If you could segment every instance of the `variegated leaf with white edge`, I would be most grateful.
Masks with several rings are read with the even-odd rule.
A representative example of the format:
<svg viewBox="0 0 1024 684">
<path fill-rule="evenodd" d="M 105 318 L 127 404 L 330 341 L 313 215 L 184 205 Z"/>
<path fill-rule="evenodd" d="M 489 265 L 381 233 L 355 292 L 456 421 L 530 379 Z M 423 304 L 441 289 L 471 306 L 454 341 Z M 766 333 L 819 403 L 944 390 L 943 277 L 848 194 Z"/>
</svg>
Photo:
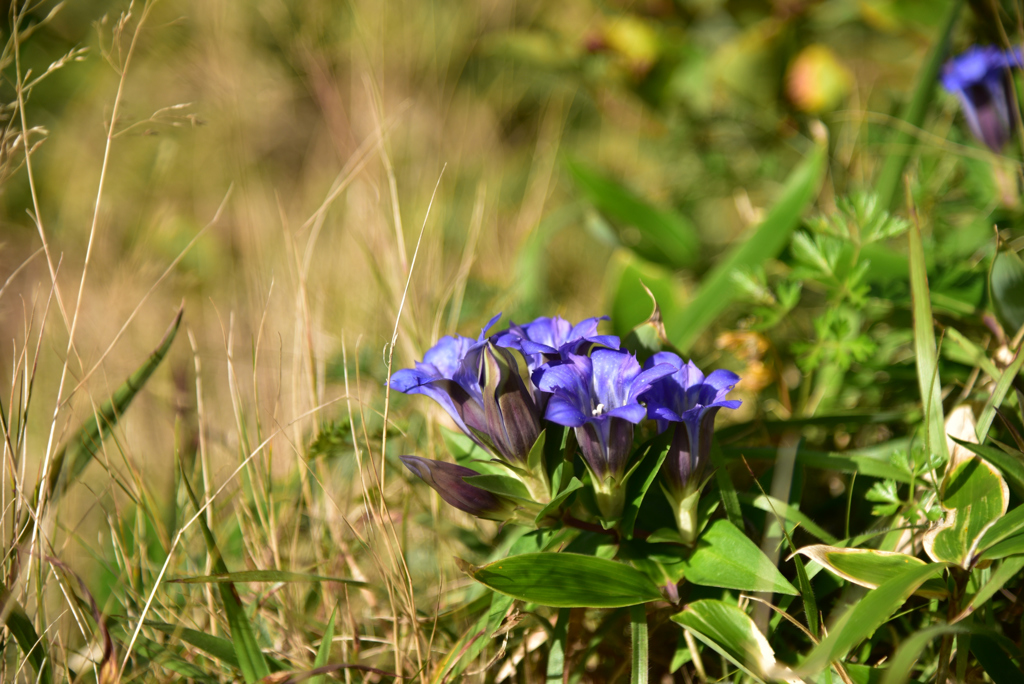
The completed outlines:
<svg viewBox="0 0 1024 684">
<path fill-rule="evenodd" d="M 944 520 L 924 534 L 923 545 L 928 557 L 937 562 L 948 562 L 969 570 L 973 562 L 979 542 L 989 527 L 1002 517 L 1006 512 L 1009 500 L 1009 489 L 1000 471 L 980 457 L 975 456 L 952 467 L 944 478 L 940 503 L 945 512 Z"/>
<path fill-rule="evenodd" d="M 797 550 L 797 552 L 816 562 L 834 574 L 852 583 L 873 589 L 902 572 L 907 567 L 926 564 L 923 560 L 906 554 L 872 549 L 844 548 L 825 545 L 811 545 Z M 929 579 L 914 592 L 918 595 L 931 598 L 944 598 L 949 595 L 945 585 L 940 579 Z"/>
</svg>

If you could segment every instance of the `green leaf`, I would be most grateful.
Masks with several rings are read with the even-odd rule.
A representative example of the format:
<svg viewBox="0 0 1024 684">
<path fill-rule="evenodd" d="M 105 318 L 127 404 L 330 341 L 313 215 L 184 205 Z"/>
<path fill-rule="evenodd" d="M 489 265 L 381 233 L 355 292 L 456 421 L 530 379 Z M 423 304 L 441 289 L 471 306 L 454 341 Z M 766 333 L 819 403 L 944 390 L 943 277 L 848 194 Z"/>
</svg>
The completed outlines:
<svg viewBox="0 0 1024 684">
<path fill-rule="evenodd" d="M 147 621 L 145 625 L 171 636 L 175 639 L 192 645 L 204 652 L 233 667 L 239 667 L 238 659 L 231 641 L 196 630 L 177 625 Z"/>
<path fill-rule="evenodd" d="M 995 684 L 1018 684 L 1024 677 L 1024 672 L 1016 666 L 994 639 L 984 634 L 972 635 L 970 649 L 984 669 L 985 673 L 989 675 Z"/>
<path fill-rule="evenodd" d="M 338 609 L 335 607 L 326 625 L 313 665 L 313 669 L 322 668 L 328 664 L 334 636 L 336 614 Z M 327 674 L 322 674 L 311 679 L 310 684 L 327 684 Z"/>
<path fill-rule="evenodd" d="M 979 543 L 990 525 L 1005 513 L 1008 505 L 1009 493 L 1007 485 L 997 470 L 983 459 L 976 456 L 957 464 L 946 476 L 943 483 L 940 503 L 946 514 L 941 524 L 926 531 L 923 540 L 923 547 L 930 558 L 935 561 L 955 564 L 967 569 L 971 566 Z"/>
<path fill-rule="evenodd" d="M 984 552 L 1006 540 L 1018 537 L 1024 537 L 1024 506 L 1018 506 L 1001 517 L 986 530 L 978 544 L 977 549 L 983 559 L 996 558 Z M 1024 538 L 1020 543 L 1024 546 Z"/>
<path fill-rule="evenodd" d="M 999 250 L 993 260 L 989 275 L 990 292 L 995 312 L 1007 335 L 1013 337 L 1024 324 L 1024 262 L 1016 252 L 1007 247 Z"/>
<path fill-rule="evenodd" d="M 693 602 L 687 605 L 683 611 L 673 616 L 672 620 L 680 624 L 703 642 L 757 681 L 780 679 L 789 679 L 791 674 L 787 668 L 778 664 L 771 646 L 748 615 L 735 605 L 717 600 L 706 599 Z"/>
<path fill-rule="evenodd" d="M 598 210 L 619 227 L 619 241 L 643 258 L 675 268 L 689 266 L 695 263 L 698 255 L 699 243 L 697 232 L 689 220 L 674 211 L 655 207 L 620 184 L 576 162 L 567 160 L 566 166 L 577 185 L 586 197 Z M 635 229 L 638 236 L 631 240 L 628 231 L 629 227 Z"/>
<path fill-rule="evenodd" d="M 976 432 L 979 442 L 984 442 L 996 415 L 996 411 L 1001 405 L 1014 381 L 1019 374 L 1024 363 L 1024 355 L 1019 347 L 1012 361 L 999 377 L 995 387 L 985 405 L 979 417 Z"/>
<path fill-rule="evenodd" d="M 1003 561 L 989 576 L 988 581 L 969 599 L 956 620 L 960 620 L 980 608 L 1001 589 L 1008 582 L 1016 577 L 1018 572 L 1024 567 L 1024 555 L 1019 556 L 1012 556 Z"/>
<path fill-rule="evenodd" d="M 589 607 L 600 608 L 628 606 L 660 599 L 660 590 L 645 574 L 628 565 L 596 557 L 570 553 L 531 553 L 511 557 L 481 566 L 469 566 L 465 569 L 472 578 L 494 590 L 522 600 L 554 607 Z"/>
<path fill-rule="evenodd" d="M 305 573 L 275 570 L 254 570 L 246 571 L 221 573 L 183 578 L 170 579 L 166 582 L 188 584 L 224 583 L 265 582 L 283 583 L 292 582 L 308 582 L 327 581 L 348 584 L 354 586 L 369 586 L 366 582 L 344 578 Z"/>
<path fill-rule="evenodd" d="M 558 611 L 557 621 L 550 640 L 551 644 L 547 660 L 545 681 L 549 684 L 562 684 L 564 676 L 568 626 L 571 618 L 571 609 L 563 608 Z"/>
<path fill-rule="evenodd" d="M 987 461 L 999 469 L 1008 485 L 1019 497 L 1024 498 L 1024 458 L 1024 454 L 1016 450 L 1000 449 L 986 445 L 981 445 L 963 441 L 951 436 L 954 441 Z"/>
<path fill-rule="evenodd" d="M 17 600 L 10 593 L 6 588 L 0 586 L 0 616 L 4 617 L 2 624 L 13 634 L 21 650 L 26 656 L 36 672 L 39 682 L 48 684 L 53 681 L 53 675 L 48 642 L 45 638 L 38 635 L 31 620 Z"/>
<path fill-rule="evenodd" d="M 564 489 L 560 492 L 546 505 L 541 510 L 537 515 L 534 523 L 539 524 L 546 518 L 556 513 L 567 499 L 572 494 L 583 487 L 583 483 L 575 477 L 572 477 Z"/>
<path fill-rule="evenodd" d="M 789 176 L 780 198 L 760 225 L 743 241 L 732 248 L 704 278 L 692 301 L 676 315 L 669 317 L 667 311 L 665 323 L 668 336 L 682 352 L 688 352 L 696 340 L 707 328 L 742 292 L 732 274 L 742 269 L 752 268 L 778 255 L 787 244 L 805 209 L 816 197 L 826 167 L 827 153 L 827 141 L 818 141 L 813 149 Z"/>
<path fill-rule="evenodd" d="M 937 349 L 929 294 L 927 274 L 919 225 L 914 225 L 908 232 L 911 289 L 912 299 L 914 342 L 918 380 L 924 413 L 926 450 L 939 455 L 945 460 L 949 456 L 945 435 L 940 380 L 938 374 Z"/>
<path fill-rule="evenodd" d="M 698 539 L 697 545 L 689 558 L 683 561 L 683 573 L 686 580 L 694 584 L 746 591 L 759 591 L 795 595 L 800 593 L 785 578 L 767 556 L 742 532 L 726 519 L 719 519 L 712 523 Z"/>
<path fill-rule="evenodd" d="M 914 665 L 921 653 L 931 640 L 936 637 L 948 634 L 966 634 L 970 631 L 963 625 L 945 625 L 941 624 L 918 631 L 902 642 L 894 657 L 890 662 L 882 684 L 905 684 L 909 679 Z"/>
<path fill-rule="evenodd" d="M 627 481 L 625 502 L 620 527 L 623 536 L 628 538 L 632 536 L 637 515 L 646 494 L 656 478 L 667 455 L 669 446 L 664 440 L 654 439 L 647 446 L 641 455 L 641 459 L 635 467 Z"/>
<path fill-rule="evenodd" d="M 518 479 L 509 475 L 489 474 L 483 475 L 467 476 L 463 478 L 466 483 L 495 494 L 525 501 L 532 502 L 532 498 L 526 486 Z"/>
<path fill-rule="evenodd" d="M 927 60 L 919 71 L 911 100 L 901 113 L 900 118 L 907 125 L 898 127 L 886 149 L 892 150 L 886 158 L 875 187 L 879 210 L 889 210 L 903 186 L 903 172 L 910 155 L 918 140 L 917 132 L 922 128 L 927 111 L 938 82 L 939 70 L 948 53 L 951 37 L 963 0 L 953 0 L 944 19 L 937 42 L 933 45 Z"/>
<path fill-rule="evenodd" d="M 797 552 L 818 563 L 834 574 L 855 584 L 873 589 L 898 576 L 908 567 L 923 566 L 925 562 L 913 556 L 900 553 L 870 549 L 855 549 L 821 545 L 813 545 L 801 548 Z M 936 579 L 925 581 L 915 593 L 922 596 L 941 598 L 949 596 L 945 584 Z"/>
<path fill-rule="evenodd" d="M 832 626 L 826 639 L 813 649 L 808 657 L 798 670 L 799 676 L 811 676 L 823 670 L 834 660 L 840 660 L 854 647 L 890 618 L 924 582 L 943 570 L 944 566 L 940 564 L 916 565 L 908 564 L 907 568 L 878 587 L 870 591 Z"/>
<path fill-rule="evenodd" d="M 229 582 L 217 584 L 230 629 L 231 641 L 240 669 L 247 684 L 254 684 L 271 673 L 265 658 L 256 640 L 253 630 L 234 585 Z M 197 519 L 207 545 L 207 551 L 212 560 L 213 568 L 216 575 L 226 575 L 230 573 L 204 516 L 200 515 Z M 198 511 L 201 507 L 185 473 L 181 470 L 181 479 L 192 503 Z"/>
</svg>

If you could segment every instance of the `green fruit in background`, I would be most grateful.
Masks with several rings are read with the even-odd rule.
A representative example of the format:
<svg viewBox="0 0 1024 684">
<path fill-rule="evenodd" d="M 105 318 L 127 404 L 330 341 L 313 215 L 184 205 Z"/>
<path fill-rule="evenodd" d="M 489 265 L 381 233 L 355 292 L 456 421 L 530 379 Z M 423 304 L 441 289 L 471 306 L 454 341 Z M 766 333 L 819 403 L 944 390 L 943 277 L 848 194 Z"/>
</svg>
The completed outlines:
<svg viewBox="0 0 1024 684">
<path fill-rule="evenodd" d="M 989 278 L 990 295 L 994 310 L 1007 335 L 1013 337 L 1024 324 L 1024 262 L 1016 252 L 1009 249 L 1000 249 L 993 261 Z"/>
</svg>

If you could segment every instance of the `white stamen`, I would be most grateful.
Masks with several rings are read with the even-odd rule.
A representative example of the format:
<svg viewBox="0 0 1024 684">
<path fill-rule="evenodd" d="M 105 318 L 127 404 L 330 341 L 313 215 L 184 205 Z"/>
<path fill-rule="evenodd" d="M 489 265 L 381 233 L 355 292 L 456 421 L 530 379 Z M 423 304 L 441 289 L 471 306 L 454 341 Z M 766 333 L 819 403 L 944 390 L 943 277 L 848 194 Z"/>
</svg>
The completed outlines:
<svg viewBox="0 0 1024 684">
<path fill-rule="evenodd" d="M 593 410 L 591 415 L 595 417 L 603 415 L 605 412 L 605 408 L 603 404 L 599 403 Z"/>
</svg>

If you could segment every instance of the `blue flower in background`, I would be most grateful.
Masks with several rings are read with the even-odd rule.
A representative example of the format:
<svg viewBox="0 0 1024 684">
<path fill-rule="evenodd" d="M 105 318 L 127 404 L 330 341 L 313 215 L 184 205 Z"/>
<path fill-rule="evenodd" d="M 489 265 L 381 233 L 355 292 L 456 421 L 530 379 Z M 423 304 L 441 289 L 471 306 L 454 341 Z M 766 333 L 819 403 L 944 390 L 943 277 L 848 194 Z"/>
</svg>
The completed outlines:
<svg viewBox="0 0 1024 684">
<path fill-rule="evenodd" d="M 616 518 L 621 510 L 621 494 L 611 494 L 621 483 L 632 446 L 633 426 L 645 418 L 647 411 L 638 399 L 656 380 L 676 370 L 671 365 L 661 364 L 642 370 L 633 354 L 607 349 L 596 349 L 590 357 L 568 353 L 563 363 L 540 368 L 534 375 L 534 381 L 541 391 L 551 393 L 544 417 L 554 423 L 574 428 L 583 455 L 591 471 L 602 512 L 610 519 Z"/>
<path fill-rule="evenodd" d="M 647 403 L 648 416 L 656 421 L 661 433 L 674 426 L 671 444 L 662 469 L 666 482 L 665 491 L 677 512 L 677 521 L 684 541 L 691 542 L 696 532 L 696 502 L 709 459 L 715 416 L 721 408 L 735 409 L 741 405 L 741 401 L 724 399 L 739 380 L 739 376 L 727 370 L 716 370 L 706 377 L 692 362 L 685 362 L 674 353 L 660 352 L 649 358 L 644 366 L 650 369 L 668 367 L 673 370 L 659 379 L 640 398 Z"/>
<path fill-rule="evenodd" d="M 485 446 L 474 431 L 486 433 L 487 427 L 483 403 L 483 395 L 478 371 L 480 354 L 487 342 L 486 333 L 500 317 L 499 313 L 483 328 L 477 340 L 460 336 L 445 336 L 426 352 L 422 362 L 416 362 L 414 369 L 402 369 L 392 374 L 390 386 L 393 390 L 409 394 L 422 394 L 435 400 L 451 417 L 462 431 L 479 444 Z"/>
<path fill-rule="evenodd" d="M 574 326 L 564 319 L 556 316 L 551 318 L 539 317 L 530 323 L 520 326 L 512 323 L 507 331 L 494 335 L 495 343 L 501 347 L 511 348 L 521 352 L 526 360 L 531 373 L 546 362 L 569 353 L 578 354 L 587 354 L 593 347 L 601 346 L 618 350 L 620 342 L 618 337 L 611 335 L 599 335 L 596 328 L 601 320 L 609 320 L 607 316 L 588 318 Z"/>
<path fill-rule="evenodd" d="M 1017 106 L 1009 80 L 1008 68 L 1022 67 L 1021 49 L 1003 51 L 993 46 L 973 46 L 962 54 L 946 62 L 940 79 L 944 88 L 958 97 L 969 127 L 973 135 L 995 152 L 1000 152 L 1010 137 L 1015 118 L 1014 110 Z"/>
</svg>

